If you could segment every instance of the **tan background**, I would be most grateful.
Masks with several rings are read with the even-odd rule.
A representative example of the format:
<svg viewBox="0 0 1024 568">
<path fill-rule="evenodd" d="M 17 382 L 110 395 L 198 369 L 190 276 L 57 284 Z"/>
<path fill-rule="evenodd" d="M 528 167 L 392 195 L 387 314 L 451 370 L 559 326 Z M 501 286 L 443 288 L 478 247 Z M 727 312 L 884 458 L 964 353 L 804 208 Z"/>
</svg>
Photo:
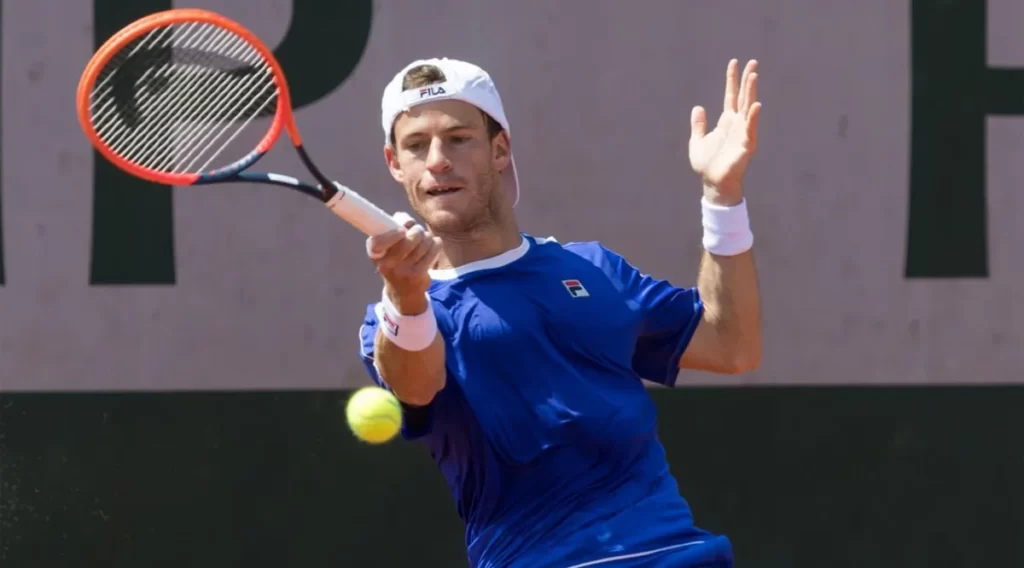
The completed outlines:
<svg viewBox="0 0 1024 568">
<path fill-rule="evenodd" d="M 792 0 L 693 2 L 408 0 L 376 3 L 372 37 L 360 65 L 344 86 L 297 115 L 308 148 L 337 177 L 392 210 L 403 204 L 382 163 L 378 96 L 391 75 L 412 58 L 436 55 L 469 59 L 491 70 L 506 101 L 524 196 L 519 209 L 523 230 L 563 240 L 600 239 L 649 272 L 687 286 L 695 281 L 700 242 L 699 189 L 683 154 L 691 105 L 720 109 L 724 65 L 731 56 L 761 60 L 762 143 L 747 183 L 763 289 L 767 341 L 763 368 L 740 378 L 685 373 L 681 380 L 696 384 L 761 384 L 1019 382 L 1024 378 L 1022 340 L 1024 269 L 1018 243 L 1024 242 L 1024 118 L 991 118 L 988 123 L 989 280 L 903 280 L 907 212 L 909 131 L 909 2 L 899 1 Z M 308 388 L 353 386 L 367 381 L 357 358 L 356 333 L 364 305 L 378 294 L 379 284 L 364 256 L 362 237 L 307 200 L 269 186 L 176 190 L 177 287 L 88 287 L 92 153 L 74 118 L 73 93 L 92 46 L 90 2 L 45 1 L 3 3 L 3 217 L 7 286 L 0 289 L 0 389 L 13 390 Z M 990 0 L 990 63 L 1024 67 L 1023 6 L 1013 0 Z M 195 3 L 237 19 L 274 44 L 285 32 L 291 3 L 278 0 L 206 0 Z M 303 172 L 286 144 L 262 166 L 285 172 Z"/>
</svg>

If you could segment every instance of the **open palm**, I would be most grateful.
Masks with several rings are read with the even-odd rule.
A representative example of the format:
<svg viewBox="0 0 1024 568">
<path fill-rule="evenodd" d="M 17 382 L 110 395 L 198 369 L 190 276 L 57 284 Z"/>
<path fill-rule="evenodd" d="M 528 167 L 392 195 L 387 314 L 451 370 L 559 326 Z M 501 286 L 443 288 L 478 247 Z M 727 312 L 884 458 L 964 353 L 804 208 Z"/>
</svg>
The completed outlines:
<svg viewBox="0 0 1024 568">
<path fill-rule="evenodd" d="M 689 141 L 689 156 L 692 168 L 701 178 L 704 185 L 706 197 L 723 205 L 732 205 L 742 201 L 742 180 L 750 160 L 756 150 L 757 136 L 757 126 L 761 105 L 757 100 L 757 61 L 751 60 L 745 67 L 742 78 L 738 77 L 738 61 L 734 59 L 728 63 L 723 111 L 715 127 L 711 132 L 707 132 L 707 115 L 703 107 L 694 107 L 691 116 L 691 137 Z"/>
</svg>

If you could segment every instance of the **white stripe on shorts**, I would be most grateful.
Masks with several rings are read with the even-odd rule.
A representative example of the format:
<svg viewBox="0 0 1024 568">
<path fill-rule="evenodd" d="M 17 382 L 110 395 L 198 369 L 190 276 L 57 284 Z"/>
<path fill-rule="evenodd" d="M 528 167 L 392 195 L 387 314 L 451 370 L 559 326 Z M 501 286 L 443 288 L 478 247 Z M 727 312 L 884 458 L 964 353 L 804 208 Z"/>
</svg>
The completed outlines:
<svg viewBox="0 0 1024 568">
<path fill-rule="evenodd" d="M 609 557 L 571 566 L 567 568 L 582 568 L 616 561 L 643 557 L 667 551 L 686 547 L 698 544 L 702 544 L 706 541 L 700 540 L 660 548 L 647 551 Z"/>
</svg>

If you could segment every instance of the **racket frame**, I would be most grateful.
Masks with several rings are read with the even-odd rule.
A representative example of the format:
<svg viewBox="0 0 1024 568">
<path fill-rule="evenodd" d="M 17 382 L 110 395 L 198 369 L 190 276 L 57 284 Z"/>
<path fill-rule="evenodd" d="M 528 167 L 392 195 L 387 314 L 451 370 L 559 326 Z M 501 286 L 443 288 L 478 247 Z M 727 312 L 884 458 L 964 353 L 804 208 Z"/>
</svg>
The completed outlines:
<svg viewBox="0 0 1024 568">
<path fill-rule="evenodd" d="M 118 31 L 100 46 L 90 60 L 80 79 L 76 95 L 76 107 L 80 125 L 92 144 L 106 159 L 134 176 L 157 183 L 178 186 L 203 185 L 231 182 L 263 183 L 286 187 L 327 203 L 342 190 L 353 191 L 331 180 L 321 172 L 308 155 L 295 122 L 288 83 L 282 67 L 271 50 L 252 32 L 237 22 L 209 10 L 193 8 L 162 10 L 141 18 Z M 270 127 L 253 151 L 230 164 L 211 170 L 195 173 L 170 173 L 153 170 L 120 157 L 96 132 L 91 120 L 90 109 L 92 91 L 101 72 L 115 54 L 136 39 L 157 28 L 182 23 L 205 23 L 221 27 L 239 36 L 257 51 L 270 68 L 278 93 L 277 107 Z M 286 132 L 301 161 L 318 184 L 314 185 L 294 177 L 266 172 L 251 172 L 247 170 L 256 163 L 273 147 L 280 137 L 282 130 Z"/>
</svg>

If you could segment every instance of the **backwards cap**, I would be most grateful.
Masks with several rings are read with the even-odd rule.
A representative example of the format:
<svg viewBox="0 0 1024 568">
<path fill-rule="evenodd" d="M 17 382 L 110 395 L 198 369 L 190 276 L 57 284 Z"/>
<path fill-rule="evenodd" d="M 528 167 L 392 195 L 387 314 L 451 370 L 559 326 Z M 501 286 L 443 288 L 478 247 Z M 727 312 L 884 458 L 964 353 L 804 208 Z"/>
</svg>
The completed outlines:
<svg viewBox="0 0 1024 568">
<path fill-rule="evenodd" d="M 382 99 L 382 125 L 385 135 L 385 144 L 390 142 L 394 122 L 400 114 L 419 104 L 441 100 L 458 100 L 471 104 L 489 115 L 503 127 L 511 137 L 509 124 L 497 89 L 489 74 L 481 68 L 468 62 L 445 58 L 432 58 L 413 61 L 396 74 L 385 88 Z M 413 68 L 422 65 L 431 65 L 440 69 L 446 78 L 445 82 L 403 91 L 402 86 L 405 75 Z M 506 185 L 512 192 L 514 205 L 518 203 L 520 193 L 517 173 L 514 159 L 510 152 L 510 166 L 502 172 Z"/>
</svg>

